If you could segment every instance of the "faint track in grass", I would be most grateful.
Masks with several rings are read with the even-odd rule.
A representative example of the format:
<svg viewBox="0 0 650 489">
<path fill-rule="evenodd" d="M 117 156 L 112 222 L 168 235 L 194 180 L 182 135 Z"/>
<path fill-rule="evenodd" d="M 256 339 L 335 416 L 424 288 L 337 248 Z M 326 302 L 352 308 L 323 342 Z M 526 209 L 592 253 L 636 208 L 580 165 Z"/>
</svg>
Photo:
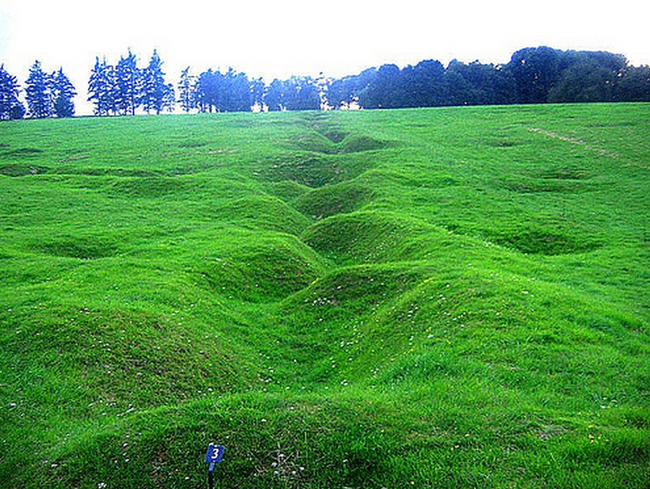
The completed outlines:
<svg viewBox="0 0 650 489">
<path fill-rule="evenodd" d="M 538 133 L 549 137 L 573 144 L 581 146 L 585 149 L 591 151 L 598 153 L 601 156 L 605 156 L 611 158 L 619 158 L 620 156 L 604 149 L 593 146 L 584 141 L 577 138 L 572 137 L 559 134 L 555 132 L 535 127 L 529 127 L 528 130 L 532 132 Z"/>
</svg>

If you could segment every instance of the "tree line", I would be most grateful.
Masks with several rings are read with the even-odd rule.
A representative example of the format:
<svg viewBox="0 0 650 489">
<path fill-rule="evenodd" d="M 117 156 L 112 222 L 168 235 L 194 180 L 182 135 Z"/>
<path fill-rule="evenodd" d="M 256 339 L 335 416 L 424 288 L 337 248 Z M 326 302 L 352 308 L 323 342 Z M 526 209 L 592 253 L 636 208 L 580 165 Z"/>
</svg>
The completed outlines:
<svg viewBox="0 0 650 489">
<path fill-rule="evenodd" d="M 190 75 L 189 67 L 182 71 L 179 87 L 180 104 L 183 111 L 188 112 L 195 110 L 202 112 L 225 112 L 259 110 L 277 111 L 288 110 L 318 110 L 322 108 L 326 86 L 323 79 L 317 79 L 307 76 L 293 76 L 286 80 L 275 79 L 267 86 L 261 78 L 249 79 L 244 73 L 240 73 L 230 68 L 224 73 L 210 69 L 197 76 Z"/>
<path fill-rule="evenodd" d="M 76 94 L 75 88 L 61 68 L 57 71 L 50 73 L 43 71 L 40 61 L 36 61 L 31 67 L 26 83 L 25 97 L 27 105 L 27 110 L 19 98 L 20 87 L 16 78 L 7 72 L 3 65 L 0 66 L 0 120 L 13 119 L 19 119 L 27 115 L 34 118 L 59 117 L 72 117 L 75 113 L 73 98 Z"/>
<path fill-rule="evenodd" d="M 177 88 L 166 81 L 161 57 L 154 51 L 147 66 L 139 68 L 136 56 L 130 51 L 114 65 L 97 57 L 88 82 L 88 99 L 93 105 L 94 114 L 100 116 L 133 115 L 140 111 L 159 114 L 165 111 L 174 111 L 178 105 L 185 112 L 220 112 L 340 109 L 358 107 L 367 109 L 478 105 L 609 102 L 633 102 L 650 101 L 650 66 L 631 66 L 625 56 L 601 51 L 564 51 L 543 46 L 516 51 L 507 64 L 464 63 L 453 59 L 446 67 L 437 60 L 427 60 L 401 68 L 393 64 L 367 69 L 358 74 L 337 78 L 293 76 L 285 80 L 275 79 L 267 84 L 260 78 L 252 78 L 231 68 L 225 71 L 209 69 L 197 75 L 192 74 L 189 67 L 182 71 Z M 30 70 L 25 92 L 26 110 L 19 98 L 21 90 L 16 79 L 0 65 L 0 119 L 56 117 L 70 117 L 74 115 L 75 89 L 62 70 L 46 74 L 37 60 Z"/>
<path fill-rule="evenodd" d="M 650 101 L 650 66 L 631 67 L 625 56 L 606 52 L 574 51 L 563 51 L 546 47 L 522 49 L 514 53 L 507 64 L 499 65 L 476 62 L 467 64 L 453 59 L 446 68 L 436 60 L 428 60 L 402 69 L 392 64 L 366 70 L 357 75 L 336 79 L 329 85 L 328 99 L 335 108 L 356 103 L 365 109 L 473 105 L 538 104 L 551 103 L 628 102 Z"/>
<path fill-rule="evenodd" d="M 128 54 L 120 58 L 115 66 L 108 64 L 105 58 L 101 60 L 97 57 L 88 82 L 88 100 L 94 104 L 94 114 L 99 116 L 116 115 L 134 115 L 139 108 L 148 113 L 152 112 L 159 114 L 166 110 L 173 110 L 176 104 L 173 86 L 165 81 L 165 75 L 162 69 L 163 62 L 155 49 L 147 66 L 143 68 L 138 67 L 136 56 L 129 50 Z"/>
</svg>

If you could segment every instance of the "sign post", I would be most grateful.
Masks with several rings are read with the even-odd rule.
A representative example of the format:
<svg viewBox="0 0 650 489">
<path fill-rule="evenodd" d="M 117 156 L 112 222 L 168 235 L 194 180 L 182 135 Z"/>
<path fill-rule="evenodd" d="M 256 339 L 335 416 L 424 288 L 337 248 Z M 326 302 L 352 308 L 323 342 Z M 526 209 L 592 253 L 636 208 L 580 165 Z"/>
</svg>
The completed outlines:
<svg viewBox="0 0 650 489">
<path fill-rule="evenodd" d="M 205 462 L 209 464 L 208 469 L 208 481 L 209 489 L 214 489 L 214 478 L 213 473 L 215 465 L 221 463 L 225 449 L 223 446 L 215 445 L 212 443 L 210 443 L 207 450 L 205 458 Z"/>
</svg>

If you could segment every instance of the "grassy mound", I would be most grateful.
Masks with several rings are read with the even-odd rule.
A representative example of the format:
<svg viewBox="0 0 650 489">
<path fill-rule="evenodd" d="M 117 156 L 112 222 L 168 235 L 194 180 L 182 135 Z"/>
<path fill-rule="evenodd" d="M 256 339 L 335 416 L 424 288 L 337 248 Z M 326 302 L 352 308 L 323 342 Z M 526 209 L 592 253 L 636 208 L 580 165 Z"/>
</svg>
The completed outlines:
<svg viewBox="0 0 650 489">
<path fill-rule="evenodd" d="M 302 214 L 281 199 L 265 195 L 258 196 L 256 195 L 230 201 L 215 209 L 215 213 L 219 221 L 230 222 L 236 225 L 250 229 L 265 229 L 297 235 L 310 225 L 311 221 Z"/>
<path fill-rule="evenodd" d="M 274 234 L 260 235 L 259 231 L 254 233 L 227 229 L 209 249 L 210 254 L 203 257 L 197 265 L 197 271 L 215 292 L 237 299 L 251 301 L 278 300 L 305 287 L 323 273 L 325 260 L 295 237 L 282 234 Z"/>
<path fill-rule="evenodd" d="M 354 213 L 335 216 L 320 221 L 306 231 L 303 236 L 304 241 L 312 247 L 327 256 L 340 258 L 356 262 L 381 262 L 390 261 L 392 257 L 399 256 L 398 247 L 405 236 L 411 236 L 424 232 L 426 227 L 416 221 L 402 218 L 394 214 L 376 211 L 361 211 Z"/>
<path fill-rule="evenodd" d="M 316 218 L 323 218 L 332 216 L 338 214 L 350 213 L 358 210 L 373 200 L 374 192 L 372 188 L 354 181 L 350 181 L 335 185 L 323 187 L 302 195 L 296 201 L 296 208 L 306 215 Z"/>
<path fill-rule="evenodd" d="M 329 155 L 341 155 L 379 150 L 383 149 L 390 146 L 389 142 L 382 141 L 366 135 L 346 133 L 339 129 L 328 129 L 324 131 L 321 129 L 317 132 L 306 132 L 297 136 L 294 141 L 295 147 L 300 150 Z"/>
</svg>

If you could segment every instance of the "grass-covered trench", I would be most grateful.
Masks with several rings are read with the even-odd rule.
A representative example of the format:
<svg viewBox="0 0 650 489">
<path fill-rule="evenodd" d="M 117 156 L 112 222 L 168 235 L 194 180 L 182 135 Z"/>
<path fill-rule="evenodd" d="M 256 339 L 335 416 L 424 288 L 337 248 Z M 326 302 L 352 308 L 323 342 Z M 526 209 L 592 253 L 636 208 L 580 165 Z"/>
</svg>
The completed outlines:
<svg viewBox="0 0 650 489">
<path fill-rule="evenodd" d="M 227 447 L 215 474 L 217 488 L 648 488 L 650 473 L 650 104 L 463 108 L 323 113 L 231 114 L 5 122 L 0 125 L 0 488 L 207 488 L 205 451 L 210 441 Z"/>
</svg>

